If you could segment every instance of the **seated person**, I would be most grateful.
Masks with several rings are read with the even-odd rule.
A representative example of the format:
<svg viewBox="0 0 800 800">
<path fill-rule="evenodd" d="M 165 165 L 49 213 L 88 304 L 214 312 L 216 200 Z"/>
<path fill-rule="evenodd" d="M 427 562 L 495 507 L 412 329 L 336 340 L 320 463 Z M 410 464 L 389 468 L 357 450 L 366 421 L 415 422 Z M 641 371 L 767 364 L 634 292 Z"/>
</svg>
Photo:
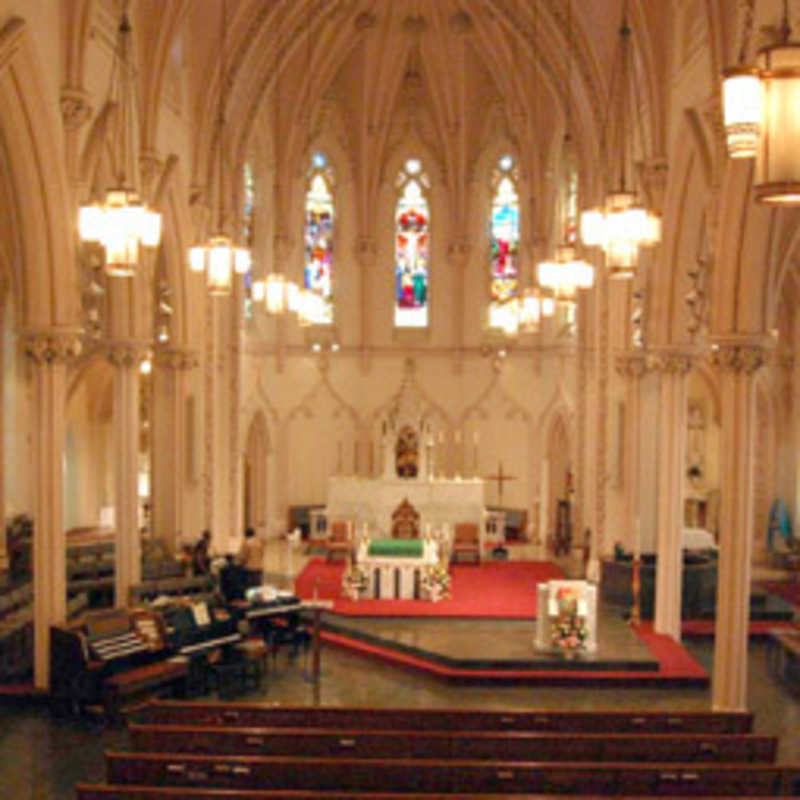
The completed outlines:
<svg viewBox="0 0 800 800">
<path fill-rule="evenodd" d="M 263 582 L 263 568 L 264 546 L 263 541 L 255 535 L 255 531 L 252 527 L 248 527 L 245 532 L 243 541 L 235 561 L 246 571 L 246 583 L 247 587 L 260 586 Z"/>
<path fill-rule="evenodd" d="M 210 573 L 211 560 L 210 551 L 211 533 L 207 529 L 202 532 L 200 540 L 194 546 L 192 550 L 192 569 L 194 575 L 206 575 Z"/>
</svg>

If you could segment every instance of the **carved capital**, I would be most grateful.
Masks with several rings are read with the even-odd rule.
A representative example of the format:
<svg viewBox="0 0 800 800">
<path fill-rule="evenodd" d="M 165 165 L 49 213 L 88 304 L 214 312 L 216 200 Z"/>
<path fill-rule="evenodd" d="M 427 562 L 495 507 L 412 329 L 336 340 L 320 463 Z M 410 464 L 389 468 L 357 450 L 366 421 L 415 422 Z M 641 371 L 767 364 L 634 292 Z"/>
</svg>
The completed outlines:
<svg viewBox="0 0 800 800">
<path fill-rule="evenodd" d="M 647 368 L 654 371 L 670 374 L 680 375 L 684 375 L 688 373 L 692 367 L 693 355 L 694 354 L 678 350 L 675 351 L 666 350 L 662 351 L 652 351 L 647 354 Z"/>
<path fill-rule="evenodd" d="M 668 167 L 666 159 L 662 158 L 655 158 L 645 162 L 642 166 L 642 170 L 641 175 L 644 188 L 647 195 L 655 209 L 659 211 L 663 211 L 668 174 Z"/>
<path fill-rule="evenodd" d="M 23 334 L 24 351 L 26 356 L 37 364 L 69 363 L 78 357 L 82 349 L 82 343 L 79 333 L 74 330 L 51 330 L 47 331 L 30 331 Z"/>
<path fill-rule="evenodd" d="M 357 31 L 362 32 L 368 31 L 374 27 L 376 23 L 376 15 L 370 12 L 364 11 L 357 15 L 354 21 L 354 26 Z"/>
<path fill-rule="evenodd" d="M 152 186 L 154 181 L 159 174 L 163 167 L 162 160 L 154 150 L 144 150 L 139 157 L 139 161 L 142 183 L 148 192 Z"/>
<path fill-rule="evenodd" d="M 769 349 L 761 342 L 755 341 L 744 341 L 740 342 L 717 342 L 712 344 L 711 357 L 712 363 L 722 370 L 752 374 L 768 362 L 770 353 Z"/>
<path fill-rule="evenodd" d="M 67 130 L 72 131 L 78 130 L 91 117 L 92 109 L 88 101 L 88 96 L 84 90 L 76 88 L 66 87 L 61 90 L 60 101 L 60 107 L 64 126 Z"/>
<path fill-rule="evenodd" d="M 154 353 L 154 361 L 156 365 L 165 368 L 175 370 L 188 370 L 199 366 L 199 358 L 196 352 L 177 348 L 157 348 Z"/>
<path fill-rule="evenodd" d="M 471 247 L 466 239 L 460 239 L 449 244 L 447 252 L 447 256 L 454 266 L 462 269 L 466 267 L 467 262 L 469 258 Z"/>
<path fill-rule="evenodd" d="M 376 244 L 373 238 L 366 236 L 361 236 L 356 239 L 354 250 L 354 254 L 359 263 L 363 267 L 370 266 L 374 261 L 376 253 Z"/>
<path fill-rule="evenodd" d="M 644 353 L 625 353 L 623 354 L 618 354 L 615 359 L 615 368 L 617 372 L 621 377 L 632 378 L 640 378 L 647 372 L 647 362 Z"/>
<path fill-rule="evenodd" d="M 108 359 L 114 366 L 121 367 L 132 367 L 136 366 L 146 357 L 148 350 L 147 344 L 137 340 L 111 340 L 106 347 L 106 355 Z"/>
</svg>

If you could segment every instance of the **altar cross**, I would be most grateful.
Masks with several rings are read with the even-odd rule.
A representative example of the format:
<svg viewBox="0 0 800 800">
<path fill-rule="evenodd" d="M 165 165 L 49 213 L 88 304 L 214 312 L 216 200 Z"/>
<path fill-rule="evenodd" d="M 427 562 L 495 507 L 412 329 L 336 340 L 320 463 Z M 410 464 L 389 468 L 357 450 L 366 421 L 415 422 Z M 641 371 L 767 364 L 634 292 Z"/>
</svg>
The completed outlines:
<svg viewBox="0 0 800 800">
<path fill-rule="evenodd" d="M 497 474 L 486 476 L 485 480 L 497 481 L 498 487 L 498 505 L 503 506 L 503 486 L 505 481 L 515 480 L 516 476 L 505 474 L 503 471 L 503 467 L 502 462 L 499 462 L 498 470 Z"/>
</svg>

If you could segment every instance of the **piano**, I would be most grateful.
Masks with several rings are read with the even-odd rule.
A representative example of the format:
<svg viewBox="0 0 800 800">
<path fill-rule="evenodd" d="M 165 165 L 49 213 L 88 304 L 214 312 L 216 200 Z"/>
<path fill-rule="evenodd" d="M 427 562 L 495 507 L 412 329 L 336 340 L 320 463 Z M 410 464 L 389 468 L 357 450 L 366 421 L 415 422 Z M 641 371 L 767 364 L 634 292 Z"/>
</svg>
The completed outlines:
<svg viewBox="0 0 800 800">
<path fill-rule="evenodd" d="M 176 663 L 167 664 L 166 660 L 171 656 L 164 634 L 163 621 L 155 611 L 143 610 L 112 609 L 87 615 L 83 619 L 51 627 L 51 695 L 55 701 L 74 711 L 83 711 L 87 706 L 107 704 L 110 692 L 119 693 L 118 686 L 128 681 L 157 685 L 173 682 L 182 670 Z"/>
</svg>

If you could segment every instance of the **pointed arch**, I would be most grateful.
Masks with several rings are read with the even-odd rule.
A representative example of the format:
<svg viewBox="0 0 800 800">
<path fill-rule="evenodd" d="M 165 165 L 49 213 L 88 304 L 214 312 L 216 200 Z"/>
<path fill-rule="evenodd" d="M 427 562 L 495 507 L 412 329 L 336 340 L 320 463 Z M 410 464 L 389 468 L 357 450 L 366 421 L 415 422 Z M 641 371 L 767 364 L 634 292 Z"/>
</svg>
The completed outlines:
<svg viewBox="0 0 800 800">
<path fill-rule="evenodd" d="M 45 90 L 41 71 L 26 22 L 14 16 L 0 30 L 0 166 L 11 186 L 10 194 L 20 228 L 15 236 L 14 285 L 20 287 L 21 325 L 30 329 L 59 327 L 76 328 L 79 318 L 76 266 L 74 257 L 73 220 L 65 171 L 61 162 L 59 149 L 52 146 L 61 136 L 52 105 L 44 101 L 50 95 Z"/>
</svg>

